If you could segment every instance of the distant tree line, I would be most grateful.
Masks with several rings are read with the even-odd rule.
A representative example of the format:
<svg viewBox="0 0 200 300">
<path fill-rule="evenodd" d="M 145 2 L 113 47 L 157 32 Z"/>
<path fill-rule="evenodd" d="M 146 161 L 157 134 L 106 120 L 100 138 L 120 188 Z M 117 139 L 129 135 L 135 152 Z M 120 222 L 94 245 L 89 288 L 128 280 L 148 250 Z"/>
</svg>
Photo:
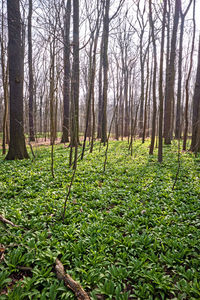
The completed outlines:
<svg viewBox="0 0 200 300">
<path fill-rule="evenodd" d="M 155 147 L 158 146 L 158 161 L 162 163 L 163 143 L 171 144 L 172 139 L 182 139 L 183 150 L 190 150 L 196 153 L 200 151 L 200 59 L 199 30 L 196 25 L 196 0 L 183 1 L 179 0 L 165 0 L 158 2 L 147 0 L 142 1 L 108 0 L 81 1 L 77 0 L 21 0 L 1 0 L 0 13 L 1 74 L 0 89 L 0 127 L 3 153 L 8 160 L 28 158 L 26 143 L 42 140 L 49 140 L 52 146 L 58 138 L 62 143 L 69 143 L 71 148 L 82 146 L 82 157 L 83 157 L 87 139 L 90 141 L 90 151 L 92 152 L 94 141 L 98 139 L 105 145 L 107 141 L 110 127 L 110 136 L 117 140 L 126 138 L 131 146 L 136 137 L 140 138 L 143 144 L 148 136 L 151 140 L 149 153 L 153 154 Z"/>
</svg>

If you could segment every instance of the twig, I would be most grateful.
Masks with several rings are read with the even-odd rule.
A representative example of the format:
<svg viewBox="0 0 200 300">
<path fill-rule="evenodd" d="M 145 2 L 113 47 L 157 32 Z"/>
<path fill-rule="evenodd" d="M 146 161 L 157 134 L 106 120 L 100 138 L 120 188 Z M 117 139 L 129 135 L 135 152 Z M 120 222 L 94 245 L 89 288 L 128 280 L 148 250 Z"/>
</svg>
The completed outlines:
<svg viewBox="0 0 200 300">
<path fill-rule="evenodd" d="M 13 227 L 19 228 L 21 226 L 16 225 L 12 222 L 8 220 L 1 215 L 0 216 L 0 221 L 6 224 L 8 224 L 12 226 Z"/>
<path fill-rule="evenodd" d="M 30 142 L 29 143 L 29 144 L 31 151 L 32 154 L 34 159 L 35 159 L 35 155 L 33 149 L 33 148 Z"/>
<path fill-rule="evenodd" d="M 57 276 L 57 277 L 59 280 L 63 280 L 65 285 L 71 289 L 75 294 L 78 300 L 90 300 L 90 298 L 86 292 L 84 290 L 80 284 L 73 280 L 73 278 L 69 275 L 65 273 L 63 264 L 57 259 L 56 260 L 56 264 L 55 268 Z"/>
<path fill-rule="evenodd" d="M 63 222 L 65 218 L 66 208 L 67 201 L 70 195 L 72 184 L 73 186 L 74 177 L 75 179 L 76 167 L 73 172 L 73 173 L 70 184 L 68 190 L 68 192 L 66 196 L 64 205 L 63 218 Z"/>
<path fill-rule="evenodd" d="M 179 135 L 178 144 L 178 166 L 175 179 L 173 184 L 172 191 L 173 191 L 177 182 L 180 169 L 181 164 L 180 157 L 180 137 Z"/>
</svg>

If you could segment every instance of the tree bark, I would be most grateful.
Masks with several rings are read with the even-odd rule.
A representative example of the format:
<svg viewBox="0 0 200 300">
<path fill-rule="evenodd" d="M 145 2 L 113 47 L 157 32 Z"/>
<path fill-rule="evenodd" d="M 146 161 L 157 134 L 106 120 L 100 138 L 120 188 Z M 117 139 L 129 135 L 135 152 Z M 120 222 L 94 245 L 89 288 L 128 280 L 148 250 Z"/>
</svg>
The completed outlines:
<svg viewBox="0 0 200 300">
<path fill-rule="evenodd" d="M 8 26 L 8 33 L 9 39 L 8 48 L 9 70 L 10 97 L 10 142 L 9 149 L 8 153 L 6 157 L 7 160 L 22 159 L 29 157 L 26 149 L 24 133 L 23 114 L 23 52 L 21 34 L 22 34 L 21 27 L 21 21 L 19 0 L 14 1 L 10 0 L 7 0 Z"/>
<path fill-rule="evenodd" d="M 76 147 L 79 143 L 79 0 L 73 0 L 73 58 L 72 79 L 72 84 L 71 103 L 72 121 L 71 128 L 71 138 L 70 143 L 72 147 Z"/>
<path fill-rule="evenodd" d="M 29 74 L 29 141 L 35 141 L 34 133 L 33 116 L 33 75 L 32 56 L 32 0 L 29 0 L 29 5 L 28 24 L 28 56 Z"/>
<path fill-rule="evenodd" d="M 89 83 L 87 99 L 86 123 L 84 138 L 83 148 L 82 150 L 81 161 L 83 158 L 85 149 L 86 141 L 87 134 L 89 125 L 90 125 L 91 137 L 91 141 L 90 154 L 93 150 L 93 147 L 95 131 L 95 121 L 94 100 L 94 87 L 95 83 L 96 65 L 96 57 L 98 40 L 100 27 L 99 19 L 99 15 L 97 21 L 97 26 L 95 35 L 94 37 L 94 32 L 92 35 L 90 49 L 89 56 L 90 54 L 89 61 L 89 76 L 88 81 Z M 91 124 L 91 117 L 93 117 L 93 124 Z"/>
<path fill-rule="evenodd" d="M 200 134 L 200 129 L 199 131 L 200 123 L 200 36 L 199 38 L 199 42 L 198 59 L 198 63 L 197 70 L 195 87 L 193 101 L 193 110 L 192 129 L 192 134 L 191 151 L 196 152 L 200 150 L 199 147 L 198 143 L 199 139 L 198 135 Z"/>
<path fill-rule="evenodd" d="M 105 10 L 103 34 L 104 43 L 103 44 L 103 94 L 102 113 L 102 131 L 101 142 L 105 144 L 107 140 L 107 100 L 108 80 L 108 49 L 109 29 L 109 14 L 110 4 L 110 0 L 104 0 L 106 1 Z"/>
<path fill-rule="evenodd" d="M 147 65 L 147 76 L 146 83 L 147 81 L 146 85 L 145 100 L 144 115 L 144 124 L 143 128 L 142 143 L 146 142 L 145 141 L 146 135 L 147 119 L 147 104 L 148 100 L 149 86 L 149 48 L 148 50 Z"/>
<path fill-rule="evenodd" d="M 103 62 L 103 44 L 104 40 L 102 35 L 101 44 L 100 55 L 99 72 L 99 85 L 98 106 L 98 123 L 97 134 L 97 138 L 101 139 L 102 127 L 102 80 Z"/>
<path fill-rule="evenodd" d="M 186 91 L 185 109 L 185 114 L 184 112 L 185 118 L 185 124 L 183 140 L 183 149 L 185 152 L 186 148 L 187 139 L 188 131 L 188 127 L 189 123 L 188 118 L 189 97 L 189 83 L 191 75 L 193 63 L 193 59 L 194 47 L 195 39 L 196 27 L 195 14 L 196 0 L 194 0 L 193 5 L 193 34 L 191 51 L 190 58 L 190 63 L 188 75 L 186 80 L 185 93 Z"/>
<path fill-rule="evenodd" d="M 70 41 L 69 37 L 70 33 L 70 26 L 71 6 L 71 0 L 68 0 L 65 14 L 64 27 L 64 82 L 63 89 L 64 103 L 63 120 L 62 137 L 61 141 L 62 143 L 69 142 L 70 118 L 70 80 L 71 76 L 70 67 L 71 69 L 70 62 Z"/>
<path fill-rule="evenodd" d="M 139 137 L 142 137 L 143 133 L 143 128 L 144 110 L 144 88 L 145 84 L 144 75 L 144 68 L 145 62 L 143 58 L 143 53 L 142 51 L 143 47 L 142 43 L 142 39 L 143 33 L 140 39 L 140 59 L 141 77 L 141 88 L 140 105 L 139 122 Z"/>
<path fill-rule="evenodd" d="M 180 31 L 179 46 L 179 52 L 178 71 L 178 85 L 177 98 L 176 117 L 175 137 L 175 138 L 179 139 L 181 136 L 181 126 L 180 122 L 181 112 L 181 101 L 182 83 L 182 70 L 183 44 L 184 26 L 185 22 L 185 18 L 190 7 L 192 3 L 192 0 L 190 0 L 185 12 L 183 14 L 182 11 L 181 2 L 180 5 L 181 25 Z"/>
<path fill-rule="evenodd" d="M 152 35 L 153 51 L 154 64 L 153 79 L 153 109 L 152 124 L 151 141 L 149 153 L 151 156 L 153 153 L 155 140 L 156 128 L 156 115 L 157 111 L 156 98 L 156 89 L 157 63 L 157 56 L 156 43 L 155 39 L 154 26 L 152 14 L 152 9 L 151 0 L 149 2 L 149 16 L 151 31 Z"/>
<path fill-rule="evenodd" d="M 8 82 L 8 60 L 6 66 L 6 52 L 4 44 L 4 26 L 3 15 L 2 18 L 2 23 L 1 21 L 2 30 L 0 35 L 1 51 L 1 65 L 2 75 L 3 91 L 4 105 L 3 124 L 3 132 L 2 147 L 2 151 L 3 155 L 6 154 L 6 142 L 9 142 L 8 129 L 8 103 L 9 99 Z M 3 1 L 2 3 L 2 13 L 3 11 Z"/>
<path fill-rule="evenodd" d="M 165 23 L 167 3 L 167 0 L 164 0 L 163 16 L 162 25 L 162 36 L 161 41 L 160 60 L 160 66 L 159 85 L 159 105 L 160 103 L 159 112 L 159 132 L 158 155 L 158 162 L 160 162 L 161 163 L 163 159 L 163 101 L 164 103 L 163 98 L 163 64 L 164 50 L 165 32 Z"/>
<path fill-rule="evenodd" d="M 55 268 L 57 276 L 59 280 L 63 280 L 65 285 L 71 289 L 75 294 L 78 300 L 90 300 L 90 298 L 88 295 L 79 283 L 73 280 L 71 276 L 65 273 L 63 264 L 57 259 L 56 258 L 56 263 Z"/>
<path fill-rule="evenodd" d="M 180 4 L 180 0 L 176 0 L 175 5 L 175 11 L 173 29 L 171 41 L 171 45 L 170 60 L 166 70 L 167 74 L 166 88 L 165 103 L 164 127 L 164 129 L 165 144 L 171 144 L 171 140 L 172 114 L 172 105 L 174 97 L 174 92 L 175 72 L 175 67 L 176 47 L 176 43 L 178 26 L 179 20 Z"/>
</svg>

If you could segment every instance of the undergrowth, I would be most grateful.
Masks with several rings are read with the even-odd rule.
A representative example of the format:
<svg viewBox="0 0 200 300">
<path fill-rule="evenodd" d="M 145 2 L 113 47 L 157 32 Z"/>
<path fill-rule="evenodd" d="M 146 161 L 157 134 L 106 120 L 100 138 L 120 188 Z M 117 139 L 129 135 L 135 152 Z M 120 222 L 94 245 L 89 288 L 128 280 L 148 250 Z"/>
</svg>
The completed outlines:
<svg viewBox="0 0 200 300">
<path fill-rule="evenodd" d="M 65 267 L 66 272 L 82 285 L 92 299 L 200 299 L 200 246 L 199 242 L 200 232 L 200 156 L 196 157 L 190 152 L 181 153 L 181 168 L 174 191 L 172 190 L 177 168 L 177 144 L 164 147 L 164 160 L 162 164 L 157 163 L 157 154 L 150 157 L 148 153 L 148 141 L 143 146 L 140 141 L 134 142 L 133 157 L 129 154 L 127 142 L 117 142 L 112 141 L 109 146 L 106 173 L 103 172 L 103 167 L 105 148 L 96 145 L 93 154 L 87 152 L 83 161 L 79 161 L 76 175 L 69 200 L 67 204 L 65 223 L 62 222 L 63 207 L 68 186 L 73 172 L 68 166 L 69 149 L 61 145 L 55 146 L 55 179 L 52 178 L 50 170 L 50 147 L 37 147 L 35 160 L 11 161 L 0 160 L 0 214 L 21 227 L 13 228 L 6 224 L 0 223 L 0 246 L 6 249 L 0 267 L 0 299 L 75 299 L 73 293 L 56 278 L 54 267 L 56 256 L 60 259 Z M 19 270 L 20 266 L 31 267 L 28 271 Z"/>
</svg>

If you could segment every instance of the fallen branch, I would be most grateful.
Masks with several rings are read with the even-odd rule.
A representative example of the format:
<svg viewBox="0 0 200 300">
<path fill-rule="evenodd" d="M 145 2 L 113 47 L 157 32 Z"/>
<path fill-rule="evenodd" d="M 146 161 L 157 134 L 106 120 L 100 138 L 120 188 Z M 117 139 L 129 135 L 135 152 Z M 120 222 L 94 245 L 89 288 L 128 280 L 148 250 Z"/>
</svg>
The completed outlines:
<svg viewBox="0 0 200 300">
<path fill-rule="evenodd" d="M 66 286 L 70 288 L 75 294 L 78 300 L 90 300 L 90 298 L 88 295 L 81 286 L 80 284 L 73 280 L 71 276 L 65 273 L 63 264 L 58 260 L 60 259 L 56 259 L 56 264 L 55 268 L 57 276 L 57 277 L 59 280 L 63 280 Z"/>
<path fill-rule="evenodd" d="M 1 215 L 0 216 L 0 221 L 6 224 L 8 224 L 12 226 L 13 227 L 19 228 L 21 226 L 16 225 L 12 222 L 8 220 Z"/>
</svg>

